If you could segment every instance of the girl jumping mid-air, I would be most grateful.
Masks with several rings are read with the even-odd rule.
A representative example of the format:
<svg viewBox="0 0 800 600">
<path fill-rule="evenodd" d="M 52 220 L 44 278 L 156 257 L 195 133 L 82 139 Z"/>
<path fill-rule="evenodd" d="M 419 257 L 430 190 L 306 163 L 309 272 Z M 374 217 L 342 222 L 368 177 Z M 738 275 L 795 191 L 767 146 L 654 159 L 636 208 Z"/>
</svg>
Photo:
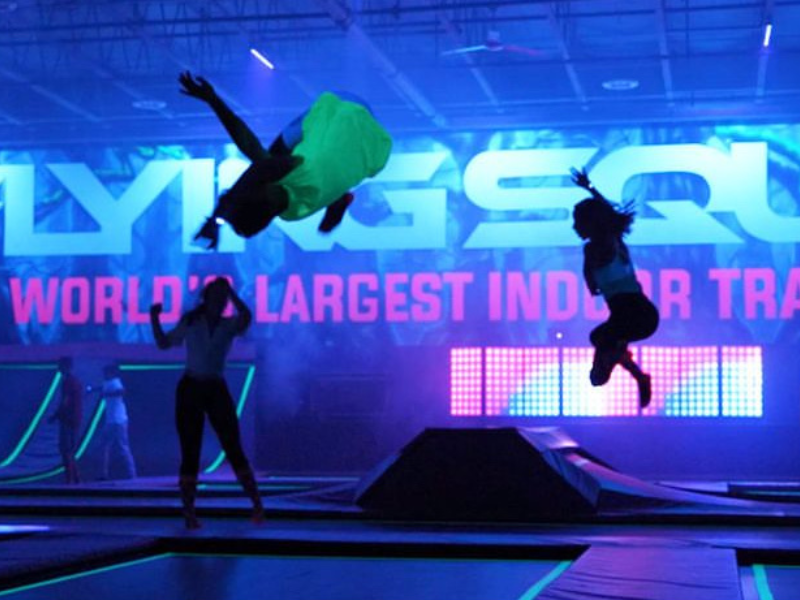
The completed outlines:
<svg viewBox="0 0 800 600">
<path fill-rule="evenodd" d="M 573 210 L 574 229 L 581 239 L 587 240 L 584 246 L 584 275 L 586 283 L 592 295 L 603 295 L 610 311 L 609 319 L 591 331 L 590 338 L 595 350 L 590 378 L 593 386 L 603 385 L 608 381 L 615 366 L 619 364 L 634 376 L 638 386 L 640 406 L 645 408 L 651 400 L 651 377 L 634 362 L 627 343 L 648 338 L 656 331 L 659 321 L 658 310 L 644 294 L 636 276 L 627 246 L 623 241 L 634 219 L 634 213 L 629 204 L 618 207 L 607 200 L 591 183 L 585 171 L 572 169 L 572 181 L 593 195 L 579 202 Z"/>
<path fill-rule="evenodd" d="M 326 92 L 320 95 L 309 109 L 286 127 L 267 150 L 250 129 L 219 97 L 209 82 L 184 71 L 179 78 L 182 93 L 206 102 L 214 111 L 238 148 L 253 162 L 232 187 L 220 196 L 214 212 L 194 239 L 207 241 L 209 250 L 217 247 L 220 222 L 228 222 L 240 236 L 250 237 L 263 230 L 276 216 L 289 221 L 302 219 L 325 208 L 325 214 L 318 228 L 323 232 L 330 232 L 342 221 L 345 212 L 353 199 L 352 188 L 382 170 L 388 160 L 392 144 L 391 137 L 375 119 L 367 106 L 357 99 Z"/>
</svg>

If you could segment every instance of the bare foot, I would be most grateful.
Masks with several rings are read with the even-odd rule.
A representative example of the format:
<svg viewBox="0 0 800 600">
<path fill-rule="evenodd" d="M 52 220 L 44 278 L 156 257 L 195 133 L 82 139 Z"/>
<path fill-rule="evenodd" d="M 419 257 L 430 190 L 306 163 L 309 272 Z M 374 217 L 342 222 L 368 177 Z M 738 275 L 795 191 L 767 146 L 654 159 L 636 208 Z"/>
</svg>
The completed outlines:
<svg viewBox="0 0 800 600">
<path fill-rule="evenodd" d="M 636 378 L 639 394 L 639 403 L 641 408 L 646 408 L 650 403 L 652 396 L 652 386 L 651 377 L 649 374 L 643 373 L 642 375 Z"/>
</svg>

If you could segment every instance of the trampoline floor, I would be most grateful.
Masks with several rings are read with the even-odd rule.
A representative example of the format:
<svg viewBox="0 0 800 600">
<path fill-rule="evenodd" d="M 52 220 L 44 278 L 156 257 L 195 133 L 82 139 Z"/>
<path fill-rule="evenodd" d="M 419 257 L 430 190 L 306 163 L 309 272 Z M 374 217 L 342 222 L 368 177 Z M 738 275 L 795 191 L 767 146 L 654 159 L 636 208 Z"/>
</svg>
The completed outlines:
<svg viewBox="0 0 800 600">
<path fill-rule="evenodd" d="M 75 490 L 52 487 L 7 489 L 0 498 L 0 597 L 13 599 L 104 600 L 150 599 L 233 600 L 266 598 L 274 600 L 800 600 L 800 542 L 795 511 L 774 511 L 766 517 L 709 512 L 701 518 L 666 519 L 635 513 L 617 522 L 606 519 L 556 523 L 526 523 L 383 520 L 336 507 L 347 482 L 265 481 L 268 522 L 257 527 L 248 520 L 247 503 L 238 490 L 222 480 L 209 482 L 198 503 L 204 528 L 191 532 L 184 529 L 174 488 L 158 481 L 140 481 L 122 485 L 83 486 Z"/>
<path fill-rule="evenodd" d="M 3 592 L 6 596 L 21 600 L 53 599 L 68 600 L 130 600 L 148 598 L 164 600 L 249 600 L 262 599 L 301 600 L 442 600 L 446 598 L 465 600 L 518 600 L 531 598 L 571 563 L 567 562 L 521 560 L 415 559 L 354 557 L 198 555 L 167 553 L 49 580 L 19 589 Z"/>
<path fill-rule="evenodd" d="M 582 525 L 429 523 L 309 519 L 303 520 L 275 519 L 256 527 L 243 518 L 207 518 L 201 531 L 187 532 L 176 517 L 59 517 L 54 515 L 33 520 L 11 516 L 0 533 L 0 563 L 6 574 L 0 580 L 0 597 L 23 600 L 60 599 L 130 600 L 143 598 L 208 600 L 267 599 L 291 600 L 798 600 L 800 591 L 800 561 L 800 541 L 793 528 L 750 526 Z M 9 570 L 15 561 L 21 569 Z"/>
</svg>

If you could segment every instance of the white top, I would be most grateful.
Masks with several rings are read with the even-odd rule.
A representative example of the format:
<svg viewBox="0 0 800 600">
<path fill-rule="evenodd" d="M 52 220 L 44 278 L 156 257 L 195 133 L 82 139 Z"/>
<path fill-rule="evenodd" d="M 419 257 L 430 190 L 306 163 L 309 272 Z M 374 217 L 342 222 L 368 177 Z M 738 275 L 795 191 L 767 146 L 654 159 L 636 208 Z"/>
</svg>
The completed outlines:
<svg viewBox="0 0 800 600">
<path fill-rule="evenodd" d="M 226 358 L 235 337 L 244 333 L 237 318 L 221 318 L 212 333 L 205 315 L 201 314 L 193 319 L 192 323 L 188 324 L 188 319 L 184 316 L 175 328 L 166 334 L 171 346 L 178 346 L 185 342 L 187 351 L 186 364 L 186 374 L 199 379 L 223 378 Z"/>
<path fill-rule="evenodd" d="M 120 379 L 116 377 L 114 378 L 105 380 L 102 385 L 102 394 L 106 404 L 106 423 L 113 424 L 126 424 L 128 420 L 127 410 L 123 399 L 124 387 Z"/>
</svg>

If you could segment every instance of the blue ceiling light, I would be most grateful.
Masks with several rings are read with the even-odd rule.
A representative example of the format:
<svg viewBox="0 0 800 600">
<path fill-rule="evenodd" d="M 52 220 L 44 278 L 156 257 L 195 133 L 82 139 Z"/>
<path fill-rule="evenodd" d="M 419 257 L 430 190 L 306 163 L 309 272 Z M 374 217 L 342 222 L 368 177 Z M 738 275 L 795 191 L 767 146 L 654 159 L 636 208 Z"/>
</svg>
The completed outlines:
<svg viewBox="0 0 800 600">
<path fill-rule="evenodd" d="M 619 78 L 617 79 L 612 79 L 604 81 L 601 84 L 604 89 L 610 91 L 630 91 L 639 88 L 639 81 L 635 79 L 625 78 Z"/>
<path fill-rule="evenodd" d="M 165 109 L 167 105 L 167 103 L 161 100 L 153 99 L 140 99 L 132 101 L 132 107 L 139 110 L 150 111 L 159 111 Z"/>
<path fill-rule="evenodd" d="M 251 47 L 250 52 L 251 54 L 269 69 L 274 70 L 275 68 L 274 64 L 270 61 L 261 53 L 257 50 Z"/>
<path fill-rule="evenodd" d="M 764 32 L 763 42 L 762 44 L 763 48 L 768 48 L 770 44 L 772 32 L 772 24 L 768 23 L 765 27 Z"/>
</svg>

